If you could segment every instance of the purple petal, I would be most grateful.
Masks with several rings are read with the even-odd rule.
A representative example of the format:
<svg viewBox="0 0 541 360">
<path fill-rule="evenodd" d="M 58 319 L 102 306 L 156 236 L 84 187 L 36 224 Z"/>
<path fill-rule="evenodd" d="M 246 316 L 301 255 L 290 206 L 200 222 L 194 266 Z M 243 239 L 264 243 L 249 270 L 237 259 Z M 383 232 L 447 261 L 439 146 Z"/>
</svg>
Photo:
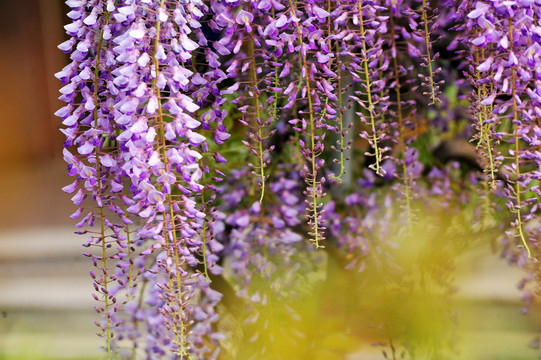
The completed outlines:
<svg viewBox="0 0 541 360">
<path fill-rule="evenodd" d="M 75 205 L 79 205 L 78 206 L 82 204 L 86 195 L 84 192 L 82 188 L 77 191 L 77 192 L 71 199 Z"/>
<path fill-rule="evenodd" d="M 492 56 L 491 58 L 490 56 L 489 58 L 479 65 L 477 68 L 478 71 L 489 71 L 491 67 L 493 60 Z"/>
<path fill-rule="evenodd" d="M 481 103 L 481 105 L 486 105 L 484 106 L 491 105 L 493 103 L 497 94 L 495 93 L 482 100 Z"/>
<path fill-rule="evenodd" d="M 253 20 L 253 15 L 250 13 L 246 11 L 242 10 L 240 10 L 235 19 L 238 25 L 246 25 L 252 22 Z"/>
<path fill-rule="evenodd" d="M 325 20 L 326 18 L 330 16 L 330 15 L 328 12 L 321 8 L 315 5 L 313 7 L 313 11 L 317 18 L 321 21 Z"/>
<path fill-rule="evenodd" d="M 67 193 L 73 193 L 77 189 L 78 181 L 73 182 L 73 183 L 66 186 L 62 188 L 62 192 L 63 191 Z"/>
</svg>

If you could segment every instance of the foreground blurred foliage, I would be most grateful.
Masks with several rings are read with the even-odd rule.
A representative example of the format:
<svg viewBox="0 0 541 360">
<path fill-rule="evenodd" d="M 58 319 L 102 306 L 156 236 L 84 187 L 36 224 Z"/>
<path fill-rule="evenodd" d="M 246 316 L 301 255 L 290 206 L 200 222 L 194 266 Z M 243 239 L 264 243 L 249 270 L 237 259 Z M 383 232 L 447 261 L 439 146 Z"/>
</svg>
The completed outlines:
<svg viewBox="0 0 541 360">
<path fill-rule="evenodd" d="M 465 225 L 465 213 L 451 215 L 447 211 L 440 209 L 429 213 L 419 209 L 418 216 L 424 220 L 408 232 L 397 222 L 389 224 L 392 236 L 365 258 L 362 271 L 348 271 L 330 255 L 317 254 L 312 260 L 319 264 L 313 273 L 294 272 L 293 277 L 294 292 L 273 291 L 266 280 L 258 276 L 251 283 L 252 288 L 258 289 L 266 301 L 253 303 L 236 313 L 234 317 L 224 317 L 221 323 L 223 330 L 232 334 L 224 347 L 223 359 L 343 359 L 365 345 L 380 347 L 385 359 L 449 359 L 468 355 L 455 352 L 458 344 L 457 326 L 459 321 L 458 308 L 453 296 L 456 291 L 454 279 L 461 256 L 486 245 L 494 234 L 489 231 L 477 233 Z"/>
</svg>

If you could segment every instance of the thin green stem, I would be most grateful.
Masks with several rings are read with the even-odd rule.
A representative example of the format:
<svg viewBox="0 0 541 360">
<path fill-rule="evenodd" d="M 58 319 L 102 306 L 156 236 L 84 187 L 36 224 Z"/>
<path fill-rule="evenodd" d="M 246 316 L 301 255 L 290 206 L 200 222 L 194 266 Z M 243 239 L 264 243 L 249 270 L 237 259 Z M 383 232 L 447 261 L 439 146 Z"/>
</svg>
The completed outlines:
<svg viewBox="0 0 541 360">
<path fill-rule="evenodd" d="M 338 103 L 338 111 L 340 138 L 340 171 L 338 176 L 332 176 L 336 179 L 340 181 L 345 172 L 344 154 L 345 148 L 345 140 L 343 122 L 342 105 L 342 87 L 341 76 L 342 78 L 339 50 L 339 44 L 337 41 L 336 46 L 336 51 L 333 53 L 336 59 L 337 77 L 337 85 L 338 93 L 337 91 Z M 329 37 L 332 35 L 332 20 L 329 16 L 328 27 L 328 33 Z M 332 5 L 331 0 L 328 0 L 327 5 L 327 10 L 330 14 L 332 11 Z M 329 50 L 333 51 L 332 41 L 329 39 L 328 44 Z M 332 63 L 332 58 L 331 58 L 328 66 L 330 70 Z"/>
<path fill-rule="evenodd" d="M 479 111 L 479 124 L 481 133 L 478 146 L 484 140 L 489 163 L 488 163 L 490 175 L 490 186 L 492 190 L 496 190 L 495 175 L 495 166 L 493 157 L 492 152 L 492 147 L 490 137 L 491 125 L 487 123 L 485 127 L 485 122 L 488 118 L 488 114 L 489 114 L 487 105 L 482 105 L 483 112 Z M 482 84 L 481 88 L 478 87 L 478 99 L 485 98 L 487 97 L 487 93 L 486 84 Z M 479 66 L 480 62 L 485 60 L 484 49 L 481 52 L 481 59 L 479 59 L 479 51 L 480 50 L 476 49 L 476 67 Z M 478 83 L 481 79 L 480 71 L 477 71 L 477 79 Z"/>
<path fill-rule="evenodd" d="M 102 253 L 103 271 L 103 285 L 105 292 L 106 337 L 107 347 L 107 357 L 108 359 L 112 358 L 110 319 L 109 309 L 110 305 L 109 302 L 108 285 L 106 243 L 105 238 L 105 230 L 103 204 L 99 205 L 100 221 L 100 228 Z M 100 36 L 96 53 L 96 64 L 94 72 L 94 89 L 93 94 L 94 106 L 93 115 L 94 127 L 98 129 L 98 120 L 99 98 L 98 94 L 100 65 L 101 55 L 104 37 L 104 28 L 109 22 L 111 14 L 112 13 L 108 12 L 105 15 L 104 24 L 100 34 Z M 98 193 L 100 200 L 102 200 L 102 189 L 100 151 L 99 146 L 96 146 L 95 152 L 96 162 L 96 170 Z"/>
<path fill-rule="evenodd" d="M 477 108 L 478 114 L 478 120 L 480 132 L 479 140 L 477 144 L 477 146 L 482 146 L 483 140 L 485 139 L 484 134 L 484 121 L 482 112 L 478 109 Z M 480 62 L 479 49 L 477 48 L 476 47 L 474 56 L 475 60 L 475 65 L 476 69 L 480 64 Z M 477 87 L 477 97 L 479 102 L 480 102 L 483 95 L 482 92 L 482 88 L 478 86 Z M 479 82 L 480 78 L 480 73 L 478 69 L 476 72 L 477 82 Z"/>
<path fill-rule="evenodd" d="M 515 162 L 516 170 L 515 189 L 517 200 L 516 208 L 519 234 L 521 240 L 527 252 L 529 259 L 532 259 L 531 251 L 524 236 L 523 229 L 523 223 L 521 213 L 521 199 L 520 176 L 521 176 L 520 169 L 519 145 L 518 124 L 518 115 L 516 99 L 516 77 L 514 64 L 511 67 L 511 82 L 512 92 L 513 116 L 515 151 Z M 509 15 L 508 22 L 509 20 L 510 51 L 513 52 L 513 30 L 512 19 Z"/>
<path fill-rule="evenodd" d="M 264 161 L 263 144 L 263 139 L 262 128 L 263 120 L 261 119 L 259 99 L 258 91 L 257 87 L 258 85 L 256 65 L 255 54 L 255 49 L 253 37 L 253 33 L 251 31 L 249 34 L 250 41 L 251 63 L 250 67 L 252 72 L 254 97 L 255 106 L 256 114 L 256 124 L 258 128 L 258 151 L 260 166 L 261 188 L 260 203 L 264 203 L 263 202 L 265 191 L 265 173 L 264 169 L 265 165 Z"/>
<path fill-rule="evenodd" d="M 483 147 L 483 143 L 486 148 L 485 150 L 488 157 L 488 164 L 485 165 L 483 182 L 484 186 L 483 203 L 482 228 L 487 228 L 490 217 L 491 211 L 489 193 L 489 183 L 488 174 L 490 171 L 491 177 L 491 187 L 495 186 L 494 179 L 494 164 L 492 158 L 490 139 L 488 132 L 490 128 L 485 128 L 485 122 L 488 116 L 486 105 L 480 105 L 481 99 L 486 97 L 486 88 L 484 83 L 481 88 L 478 85 L 481 78 L 480 71 L 477 70 L 476 75 L 477 85 L 476 83 L 477 91 L 477 96 L 478 102 L 475 109 L 478 113 L 478 127 L 480 132 L 477 147 Z M 481 55 L 481 59 L 480 57 L 478 48 L 476 48 L 474 56 L 475 60 L 475 67 L 477 68 L 484 59 L 484 51 Z"/>
<path fill-rule="evenodd" d="M 437 100 L 434 81 L 433 76 L 432 61 L 431 56 L 430 35 L 428 25 L 428 15 L 426 9 L 426 0 L 423 0 L 422 16 L 423 16 L 425 35 L 425 40 L 427 52 L 427 61 L 429 70 L 429 74 L 431 94 L 431 104 L 436 104 Z"/>
<path fill-rule="evenodd" d="M 408 226 L 410 230 L 413 223 L 410 188 L 410 180 L 408 175 L 406 159 L 406 148 L 403 125 L 403 116 L 401 98 L 401 87 L 399 79 L 400 77 L 398 62 L 397 57 L 393 55 L 393 64 L 395 79 L 395 88 L 397 100 L 397 111 L 399 130 L 399 146 L 401 150 L 402 156 L 401 160 L 402 164 L 404 183 Z M 390 13 L 390 24 L 392 44 L 393 49 L 397 49 L 395 35 L 394 17 L 392 13 Z"/>
<path fill-rule="evenodd" d="M 273 93 L 273 98 L 272 117 L 273 121 L 275 121 L 277 116 L 278 100 L 278 92 L 275 90 Z M 274 65 L 274 85 L 275 89 L 277 89 L 279 84 L 279 81 L 278 66 Z M 274 20 L 276 17 L 274 8 L 272 8 L 272 16 Z M 278 60 L 274 55 L 274 59 L 277 64 Z M 275 45 L 275 52 L 277 48 Z"/>
<path fill-rule="evenodd" d="M 345 146 L 345 142 L 342 107 L 343 106 L 342 93 L 342 79 L 341 68 L 340 57 L 338 53 L 338 43 L 337 46 L 337 51 L 335 54 L 337 61 L 337 70 L 338 80 L 337 78 L 338 84 L 337 83 L 338 91 L 338 103 L 339 107 L 338 112 L 339 119 L 340 139 L 340 172 L 337 178 L 341 179 L 345 172 L 345 163 L 344 156 Z"/>
<path fill-rule="evenodd" d="M 295 131 L 295 143 L 294 141 L 297 151 L 296 156 L 297 166 L 301 169 L 304 163 L 303 156 L 300 147 L 300 137 L 299 132 Z M 299 80 L 296 89 L 296 94 L 298 94 L 302 87 L 302 80 Z M 297 108 L 297 104 L 295 101 L 294 105 L 293 110 L 294 108 L 293 114 L 297 114 L 298 110 Z M 299 59 L 299 64 L 302 69 L 303 67 L 302 56 L 300 56 Z"/>
<path fill-rule="evenodd" d="M 176 234 L 176 223 L 172 195 L 169 191 L 167 198 L 169 206 L 169 213 L 171 228 L 171 233 L 173 238 L 172 245 L 174 250 L 174 254 L 176 270 L 176 278 L 178 290 L 177 298 L 179 303 L 178 314 L 178 318 L 180 321 L 180 329 L 177 328 L 177 323 L 175 320 L 175 336 L 179 351 L 181 356 L 189 356 L 186 350 L 185 329 L 183 310 L 184 307 L 182 297 L 182 284 L 180 276 L 180 263 L 178 249 L 178 240 Z M 156 57 L 156 51 L 160 41 L 161 23 L 156 20 L 156 34 L 155 38 L 153 59 L 155 71 L 155 77 L 152 81 L 152 88 L 158 100 L 158 124 L 160 128 L 160 136 L 161 148 L 164 165 L 164 171 L 169 173 L 169 166 L 166 151 L 166 147 L 164 121 L 163 110 L 161 102 L 161 92 L 157 85 L 157 81 L 160 71 L 159 61 Z M 165 239 L 169 242 L 168 226 L 164 226 Z M 174 292 L 171 276 L 169 276 L 170 288 L 171 296 Z M 160 7 L 164 6 L 165 0 L 161 0 Z M 164 215 L 164 221 L 168 218 Z"/>
<path fill-rule="evenodd" d="M 317 173 L 316 162 L 315 139 L 315 127 L 312 101 L 308 67 L 306 57 L 302 49 L 303 43 L 302 38 L 302 32 L 298 22 L 296 22 L 296 28 L 300 45 L 300 49 L 299 49 L 302 61 L 302 65 L 304 70 L 306 81 L 307 94 L 309 110 L 310 129 L 311 147 L 311 162 L 312 172 L 310 181 L 312 186 L 311 193 L 313 203 L 312 208 L 314 238 L 313 241 L 316 248 L 322 247 L 319 244 L 320 238 L 319 229 L 320 225 L 319 223 L 317 187 Z M 289 0 L 292 13 L 295 15 L 296 8 L 291 0 Z"/>
<path fill-rule="evenodd" d="M 364 39 L 365 35 L 364 23 L 363 21 L 361 0 L 357 0 L 357 5 L 358 9 L 360 26 L 362 41 L 362 47 L 364 56 L 363 61 L 362 59 L 365 75 L 365 84 L 367 88 L 368 108 L 370 115 L 372 134 L 372 138 L 376 161 L 375 166 L 375 171 L 377 175 L 382 175 L 380 165 L 380 158 L 377 135 L 375 120 L 374 107 L 372 98 L 371 89 L 370 74 L 368 64 L 368 56 L 366 42 Z"/>
<path fill-rule="evenodd" d="M 128 248 L 127 253 L 128 251 L 128 278 L 127 293 L 127 297 L 128 301 L 131 300 L 131 296 L 132 284 L 133 281 L 132 276 L 133 267 L 132 262 L 132 249 L 130 235 L 129 225 L 125 225 L 126 231 L 127 242 Z M 128 216 L 127 207 L 128 206 L 124 205 L 124 216 L 126 217 Z M 124 193 L 124 188 L 123 190 L 123 195 Z"/>
<path fill-rule="evenodd" d="M 132 262 L 133 258 L 130 234 L 130 228 L 128 224 L 125 224 L 126 240 L 128 247 L 127 251 L 128 261 L 128 274 L 127 295 L 127 299 L 129 302 L 132 298 L 132 293 L 131 293 L 133 281 L 132 275 L 133 269 L 133 264 Z M 124 203 L 123 208 L 124 217 L 129 218 L 129 213 L 127 210 L 128 206 Z M 119 142 L 115 142 L 116 144 L 116 150 L 120 152 L 120 146 Z M 123 185 L 122 190 L 122 195 L 126 197 L 125 189 Z M 115 132 L 118 137 L 120 130 L 117 126 Z"/>
<path fill-rule="evenodd" d="M 206 256 L 207 238 L 207 225 L 206 216 L 203 220 L 203 231 L 202 235 L 203 245 L 202 253 L 203 257 L 204 273 L 206 278 L 211 282 L 208 272 L 207 260 Z M 201 198 L 203 205 L 205 207 L 205 203 L 204 188 L 201 192 Z"/>
<path fill-rule="evenodd" d="M 484 188 L 483 205 L 482 228 L 484 229 L 488 228 L 489 222 L 491 215 L 491 207 L 489 195 L 490 195 L 489 187 L 489 183 L 487 178 L 485 175 L 483 181 Z"/>
</svg>

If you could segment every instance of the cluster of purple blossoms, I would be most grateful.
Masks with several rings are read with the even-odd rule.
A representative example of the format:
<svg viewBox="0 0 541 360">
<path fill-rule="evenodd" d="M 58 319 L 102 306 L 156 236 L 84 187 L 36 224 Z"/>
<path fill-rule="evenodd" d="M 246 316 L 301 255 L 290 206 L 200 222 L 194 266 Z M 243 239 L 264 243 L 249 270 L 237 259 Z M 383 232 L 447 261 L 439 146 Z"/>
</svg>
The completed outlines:
<svg viewBox="0 0 541 360">
<path fill-rule="evenodd" d="M 133 356 L 211 359 L 220 357 L 223 334 L 217 304 L 232 304 L 231 296 L 252 312 L 252 320 L 269 300 L 295 294 L 295 272 L 309 272 L 316 248 L 350 269 L 362 271 L 372 259 L 385 258 L 386 241 L 393 236 L 390 224 L 399 224 L 397 234 L 407 239 L 419 227 L 424 209 L 458 210 L 475 197 L 466 193 L 465 179 L 481 189 L 483 212 L 474 220 L 490 227 L 495 197 L 505 197 L 511 220 L 504 243 L 506 254 L 523 265 L 539 256 L 538 202 L 541 161 L 541 55 L 540 4 L 533 0 L 448 1 L 444 4 L 410 0 L 340 0 L 336 1 L 242 0 L 66 0 L 72 22 L 64 27 L 70 38 L 59 46 L 72 61 L 56 75 L 62 84 L 60 99 L 67 104 L 55 113 L 61 118 L 66 138 L 64 156 L 74 182 L 64 188 L 78 208 L 73 215 L 80 233 L 89 235 L 83 246 L 96 269 L 91 272 L 101 320 L 97 322 L 109 359 L 128 345 Z M 467 107 L 478 152 L 471 161 L 481 168 L 480 174 L 453 176 L 463 168 L 438 162 L 425 144 L 433 138 L 472 132 L 447 117 L 465 112 Z"/>
<path fill-rule="evenodd" d="M 209 287 L 202 274 L 191 270 L 206 256 L 202 237 L 198 235 L 206 215 L 198 198 L 207 187 L 203 183 L 206 170 L 202 163 L 208 159 L 207 136 L 212 134 L 217 141 L 227 138 L 221 110 L 199 121 L 196 112 L 203 107 L 219 107 L 221 99 L 215 85 L 226 77 L 218 71 L 197 72 L 197 50 L 205 40 L 200 21 L 208 9 L 202 2 L 169 4 L 164 1 L 66 1 L 72 9 L 68 15 L 74 22 L 65 27 L 71 39 L 59 46 L 65 52 L 71 52 L 72 63 L 56 75 L 66 85 L 60 90 L 66 106 L 57 112 L 67 127 L 63 131 L 67 137 L 64 154 L 69 166 L 69 174 L 77 177 L 76 181 L 63 189 L 75 195 L 72 200 L 81 207 L 72 217 L 84 216 L 78 227 L 91 226 L 96 222 L 102 227 L 98 232 L 83 230 L 90 233 L 86 246 L 100 248 L 97 252 L 88 252 L 98 270 L 99 275 L 92 273 L 96 290 L 95 296 L 102 304 L 97 309 L 104 314 L 105 322 L 98 324 L 107 340 L 107 352 L 111 356 L 114 337 L 123 338 L 124 319 L 118 315 L 117 292 L 123 290 L 129 303 L 136 296 L 148 296 L 146 304 L 155 310 L 155 315 L 138 319 L 137 311 L 133 309 L 133 318 L 147 323 L 148 333 L 155 333 L 154 340 L 138 345 L 146 348 L 148 353 L 164 353 L 163 346 L 182 356 L 203 351 L 202 330 L 188 329 L 195 316 L 202 323 L 215 321 L 213 307 L 219 300 Z M 94 202 L 86 206 L 84 200 L 88 193 Z M 135 288 L 141 282 L 149 286 L 142 286 L 140 295 Z M 202 299 L 197 303 L 189 302 L 195 295 Z M 194 95 L 206 87 L 208 94 Z M 199 36 L 198 42 L 191 39 L 194 33 Z M 216 93 L 213 101 L 209 100 L 209 93 Z M 212 156 L 219 161 L 223 158 L 217 153 Z M 85 216 L 83 206 L 91 208 Z M 167 332 L 152 327 L 167 327 Z M 213 333 L 207 325 L 206 334 Z"/>
<path fill-rule="evenodd" d="M 521 254 L 531 259 L 536 257 L 530 248 L 538 242 L 539 231 L 529 226 L 537 215 L 537 198 L 540 194 L 536 184 L 538 177 L 539 160 L 535 148 L 539 142 L 539 131 L 538 120 L 541 113 L 539 109 L 539 37 L 535 19 L 539 16 L 540 6 L 533 1 L 479 2 L 465 3 L 459 7 L 463 20 L 461 39 L 467 49 L 465 59 L 467 63 L 467 75 L 473 88 L 471 97 L 473 122 L 477 130 L 476 139 L 483 154 L 486 179 L 495 191 L 497 181 L 503 180 L 505 184 L 505 195 L 508 200 L 507 208 L 516 215 L 511 224 L 514 229 L 507 232 L 511 239 L 518 238 L 524 249 Z M 498 147 L 501 141 L 510 144 L 504 153 Z"/>
</svg>

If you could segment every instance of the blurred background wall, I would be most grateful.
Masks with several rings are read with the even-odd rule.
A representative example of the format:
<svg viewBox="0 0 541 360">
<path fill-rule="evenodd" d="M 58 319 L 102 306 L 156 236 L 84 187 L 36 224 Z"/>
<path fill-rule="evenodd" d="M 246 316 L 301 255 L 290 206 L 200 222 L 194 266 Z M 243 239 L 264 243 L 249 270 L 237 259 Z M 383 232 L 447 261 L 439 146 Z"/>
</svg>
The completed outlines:
<svg viewBox="0 0 541 360">
<path fill-rule="evenodd" d="M 0 124 L 0 162 L 9 165 L 23 161 L 34 162 L 50 159 L 54 155 L 61 139 L 58 132 L 58 121 L 51 116 L 60 103 L 57 99 L 58 82 L 52 75 L 66 63 L 66 57 L 55 47 L 64 38 L 62 25 L 63 21 L 63 8 L 62 1 L 54 0 L 37 0 L 17 1 L 1 0 L 0 5 L 0 50 L 2 54 L 0 58 L 0 104 L 3 120 Z"/>
<path fill-rule="evenodd" d="M 68 23 L 65 6 L 62 0 L 0 0 L 0 359 L 63 359 L 98 358 L 100 341 L 95 335 L 93 304 L 89 291 L 91 286 L 88 274 L 88 262 L 81 258 L 81 239 L 73 234 L 74 221 L 68 217 L 75 209 L 68 196 L 59 189 L 71 181 L 66 175 L 66 166 L 62 159 L 63 136 L 59 131 L 62 122 L 52 114 L 62 105 L 58 98 L 59 81 L 53 75 L 70 61 L 56 46 L 65 39 L 63 25 Z"/>
<path fill-rule="evenodd" d="M 69 201 L 50 185 L 68 180 L 58 176 L 57 166 L 61 163 L 62 134 L 58 131 L 61 122 L 52 114 L 62 105 L 58 98 L 58 81 L 53 75 L 67 63 L 68 59 L 56 46 L 65 39 L 62 25 L 67 21 L 63 18 L 64 8 L 63 2 L 59 0 L 36 0 L 20 1 L 0 0 L 0 78 L 0 202 L 0 229 L 61 224 L 65 223 L 64 217 Z"/>
</svg>

